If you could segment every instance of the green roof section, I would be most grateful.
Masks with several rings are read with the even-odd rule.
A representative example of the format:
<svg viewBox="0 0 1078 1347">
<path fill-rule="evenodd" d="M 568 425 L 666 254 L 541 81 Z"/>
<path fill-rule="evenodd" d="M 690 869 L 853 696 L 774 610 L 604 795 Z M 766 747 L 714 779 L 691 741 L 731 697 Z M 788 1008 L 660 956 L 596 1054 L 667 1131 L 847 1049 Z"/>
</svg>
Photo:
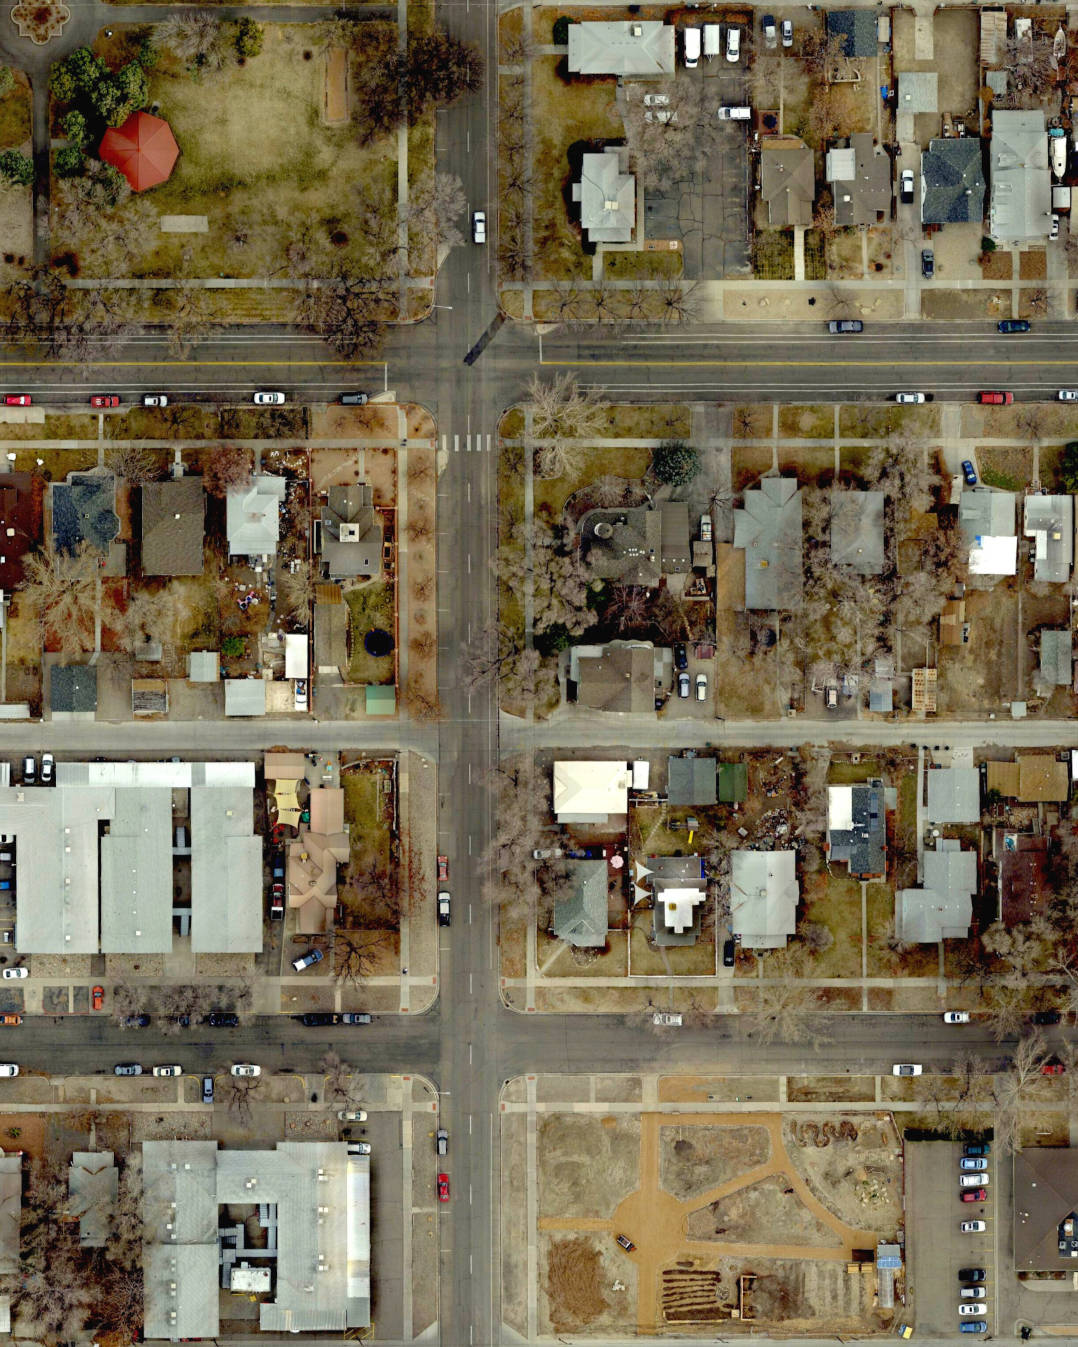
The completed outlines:
<svg viewBox="0 0 1078 1347">
<path fill-rule="evenodd" d="M 365 709 L 367 715 L 380 716 L 392 715 L 396 713 L 396 695 L 395 688 L 391 685 L 367 685 L 365 689 Z"/>
<path fill-rule="evenodd" d="M 718 767 L 719 802 L 724 803 L 739 803 L 747 800 L 747 764 L 721 762 Z"/>
</svg>

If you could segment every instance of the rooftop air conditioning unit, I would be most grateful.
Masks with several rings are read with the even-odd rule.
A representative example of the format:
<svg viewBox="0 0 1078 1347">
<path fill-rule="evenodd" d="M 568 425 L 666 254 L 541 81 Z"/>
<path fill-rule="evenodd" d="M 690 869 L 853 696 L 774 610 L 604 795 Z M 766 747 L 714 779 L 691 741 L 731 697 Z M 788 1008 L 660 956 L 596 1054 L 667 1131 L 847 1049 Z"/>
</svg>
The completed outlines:
<svg viewBox="0 0 1078 1347">
<path fill-rule="evenodd" d="M 360 528 L 358 524 L 354 523 L 342 523 L 340 526 L 340 542 L 360 542 Z"/>
<path fill-rule="evenodd" d="M 637 23 L 633 23 L 631 26 L 631 35 L 634 37 L 643 37 L 643 29 L 641 24 Z"/>
</svg>

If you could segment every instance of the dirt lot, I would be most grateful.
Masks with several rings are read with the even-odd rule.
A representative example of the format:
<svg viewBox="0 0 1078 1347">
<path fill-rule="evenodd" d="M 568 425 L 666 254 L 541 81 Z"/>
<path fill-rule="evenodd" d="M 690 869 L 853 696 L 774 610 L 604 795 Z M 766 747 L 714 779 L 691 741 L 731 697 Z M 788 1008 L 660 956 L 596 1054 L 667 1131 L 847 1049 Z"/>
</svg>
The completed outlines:
<svg viewBox="0 0 1078 1347">
<path fill-rule="evenodd" d="M 874 1230 L 885 1236 L 902 1223 L 901 1169 L 895 1160 L 896 1139 L 890 1125 L 858 1116 L 823 1122 L 789 1119 L 784 1122 L 783 1139 L 787 1154 L 816 1198 L 842 1221 Z"/>
<path fill-rule="evenodd" d="M 765 1229 L 781 1231 L 783 1242 L 820 1248 L 833 1248 L 839 1245 L 838 1236 L 807 1210 L 787 1184 L 785 1176 L 776 1173 L 691 1213 L 686 1228 L 689 1238 L 695 1240 L 718 1240 L 721 1235 L 723 1243 L 756 1243 Z"/>
<path fill-rule="evenodd" d="M 609 1217 L 623 1194 L 638 1182 L 640 1124 L 636 1118 L 555 1114 L 542 1117 L 538 1127 L 539 1206 L 540 1216 Z"/>
<path fill-rule="evenodd" d="M 661 1136 L 660 1179 L 662 1188 L 681 1200 L 687 1200 L 726 1182 L 737 1174 L 767 1162 L 771 1155 L 770 1136 L 764 1127 L 715 1127 L 707 1125 L 677 1130 L 664 1128 Z"/>
</svg>

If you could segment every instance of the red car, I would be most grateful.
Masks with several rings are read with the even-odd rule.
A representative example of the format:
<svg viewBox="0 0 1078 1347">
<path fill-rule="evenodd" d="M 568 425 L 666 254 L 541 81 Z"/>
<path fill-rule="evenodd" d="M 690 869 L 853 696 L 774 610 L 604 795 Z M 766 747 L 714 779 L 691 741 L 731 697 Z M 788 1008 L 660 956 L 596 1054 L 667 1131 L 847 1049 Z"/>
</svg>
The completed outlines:
<svg viewBox="0 0 1078 1347">
<path fill-rule="evenodd" d="M 439 1202 L 447 1203 L 450 1199 L 449 1179 L 446 1173 L 439 1173 L 437 1177 L 437 1189 Z"/>
<path fill-rule="evenodd" d="M 437 877 L 439 881 L 444 881 L 448 880 L 448 857 L 440 854 L 437 858 Z"/>
<path fill-rule="evenodd" d="M 1006 391 L 981 391 L 978 395 L 978 402 L 983 405 L 1012 405 L 1014 400 L 1013 393 Z"/>
<path fill-rule="evenodd" d="M 9 394 L 4 396 L 4 402 L 6 406 L 30 406 L 32 403 L 32 397 L 28 394 Z"/>
<path fill-rule="evenodd" d="M 984 1188 L 962 1191 L 960 1195 L 962 1201 L 967 1203 L 980 1202 L 986 1202 L 988 1198 L 988 1191 Z"/>
<path fill-rule="evenodd" d="M 121 402 L 119 395 L 93 395 L 90 399 L 90 405 L 95 408 L 115 408 L 120 406 Z"/>
<path fill-rule="evenodd" d="M 1042 1066 L 1041 1070 L 1043 1075 L 1050 1076 L 1061 1075 L 1065 1073 L 1065 1068 L 1063 1064 L 1057 1061 L 1049 1061 Z"/>
<path fill-rule="evenodd" d="M 100 1011 L 103 1007 L 105 993 L 102 986 L 98 985 L 92 988 L 92 1008 Z"/>
</svg>

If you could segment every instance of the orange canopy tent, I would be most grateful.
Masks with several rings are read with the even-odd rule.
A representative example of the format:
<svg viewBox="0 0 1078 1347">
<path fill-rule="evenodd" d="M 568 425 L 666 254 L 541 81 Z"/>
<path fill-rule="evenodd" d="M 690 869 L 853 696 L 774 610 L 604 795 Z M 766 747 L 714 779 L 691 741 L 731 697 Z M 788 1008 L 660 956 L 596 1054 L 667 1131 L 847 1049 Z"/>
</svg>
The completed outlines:
<svg viewBox="0 0 1078 1347">
<path fill-rule="evenodd" d="M 134 191 L 141 191 L 167 180 L 178 156 L 179 150 L 168 122 L 140 110 L 131 115 L 120 128 L 110 128 L 105 134 L 98 149 L 100 158 L 118 169 L 125 177 Z"/>
</svg>

